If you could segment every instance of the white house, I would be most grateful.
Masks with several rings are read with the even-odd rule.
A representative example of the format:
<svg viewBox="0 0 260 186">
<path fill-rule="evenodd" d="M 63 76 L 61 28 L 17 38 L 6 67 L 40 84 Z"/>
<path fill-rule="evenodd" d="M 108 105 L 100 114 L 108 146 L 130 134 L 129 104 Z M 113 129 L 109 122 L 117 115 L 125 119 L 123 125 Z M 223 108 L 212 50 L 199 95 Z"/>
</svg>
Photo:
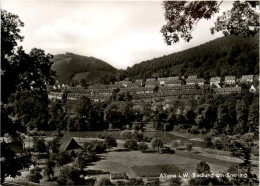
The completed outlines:
<svg viewBox="0 0 260 186">
<path fill-rule="evenodd" d="M 197 75 L 191 75 L 193 76 L 188 76 L 187 79 L 197 79 Z"/>
<path fill-rule="evenodd" d="M 175 80 L 179 80 L 179 77 L 177 76 L 173 76 L 175 77 L 167 77 L 166 80 L 168 81 Z"/>
<path fill-rule="evenodd" d="M 210 86 L 218 84 L 220 84 L 221 80 L 221 77 L 213 77 L 211 78 L 210 79 Z"/>
<path fill-rule="evenodd" d="M 225 76 L 225 82 L 224 80 L 225 84 L 235 84 L 236 82 L 236 77 L 234 76 Z"/>
<path fill-rule="evenodd" d="M 241 81 L 242 82 L 249 83 L 253 83 L 253 80 L 254 76 L 252 75 L 243 75 Z"/>
</svg>

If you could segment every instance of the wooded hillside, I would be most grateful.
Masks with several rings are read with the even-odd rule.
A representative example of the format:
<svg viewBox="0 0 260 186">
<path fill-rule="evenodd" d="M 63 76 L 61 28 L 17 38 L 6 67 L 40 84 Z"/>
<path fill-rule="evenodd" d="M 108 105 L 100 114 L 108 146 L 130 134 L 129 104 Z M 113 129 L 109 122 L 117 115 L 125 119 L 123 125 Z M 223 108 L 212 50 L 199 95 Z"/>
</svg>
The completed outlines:
<svg viewBox="0 0 260 186">
<path fill-rule="evenodd" d="M 259 34 L 254 37 L 250 37 L 248 38 L 232 36 L 219 38 L 201 45 L 179 52 L 175 53 L 165 56 L 145 61 L 135 65 L 133 67 L 127 68 L 126 75 L 132 78 L 164 77 L 168 76 L 185 75 L 191 75 L 195 74 L 199 76 L 208 79 L 209 77 L 218 76 L 232 75 L 241 76 L 245 74 L 259 74 Z"/>
</svg>

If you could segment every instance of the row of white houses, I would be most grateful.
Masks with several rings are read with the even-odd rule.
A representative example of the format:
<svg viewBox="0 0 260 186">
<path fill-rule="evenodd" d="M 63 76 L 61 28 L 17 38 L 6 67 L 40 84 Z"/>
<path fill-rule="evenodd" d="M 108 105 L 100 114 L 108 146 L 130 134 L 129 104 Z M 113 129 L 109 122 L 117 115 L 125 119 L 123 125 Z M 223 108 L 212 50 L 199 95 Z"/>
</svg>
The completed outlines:
<svg viewBox="0 0 260 186">
<path fill-rule="evenodd" d="M 203 78 L 198 78 L 197 75 L 191 75 L 193 76 L 188 76 L 185 80 L 184 76 L 178 77 L 179 76 L 171 77 L 153 78 L 149 78 L 144 81 L 143 79 L 138 79 L 133 82 L 128 79 L 130 78 L 127 78 L 123 81 L 115 82 L 115 84 L 106 85 L 98 84 L 94 84 L 89 86 L 88 89 L 111 89 L 127 87 L 131 88 L 135 88 L 145 86 L 145 87 L 166 86 L 179 86 L 184 84 L 189 85 L 193 85 L 204 86 L 205 84 L 205 79 Z M 236 80 L 236 76 L 225 76 L 223 81 L 222 82 L 221 77 L 211 77 L 210 80 L 210 86 L 216 85 L 217 86 L 222 83 L 230 85 L 233 85 L 239 82 L 248 83 L 253 83 L 254 79 L 254 75 L 244 75 L 240 78 Z M 75 87 L 71 87 L 65 84 L 60 84 L 58 83 L 51 88 L 52 89 L 72 89 Z M 74 89 L 81 88 L 80 84 Z"/>
</svg>

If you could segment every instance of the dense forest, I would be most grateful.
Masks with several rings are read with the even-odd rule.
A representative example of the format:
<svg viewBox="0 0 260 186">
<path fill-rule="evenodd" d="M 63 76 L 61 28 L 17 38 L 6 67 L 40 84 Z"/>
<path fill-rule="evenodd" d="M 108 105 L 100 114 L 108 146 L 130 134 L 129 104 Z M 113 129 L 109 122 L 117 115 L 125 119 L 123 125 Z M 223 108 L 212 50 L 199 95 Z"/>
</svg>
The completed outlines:
<svg viewBox="0 0 260 186">
<path fill-rule="evenodd" d="M 148 60 L 127 68 L 125 75 L 133 79 L 137 78 L 160 77 L 182 75 L 186 76 L 195 74 L 206 79 L 213 76 L 221 76 L 230 75 L 241 76 L 245 74 L 259 74 L 259 34 L 255 35 L 257 36 L 248 38 L 232 36 L 219 38 L 201 45 L 186 50 L 161 57 Z"/>
</svg>

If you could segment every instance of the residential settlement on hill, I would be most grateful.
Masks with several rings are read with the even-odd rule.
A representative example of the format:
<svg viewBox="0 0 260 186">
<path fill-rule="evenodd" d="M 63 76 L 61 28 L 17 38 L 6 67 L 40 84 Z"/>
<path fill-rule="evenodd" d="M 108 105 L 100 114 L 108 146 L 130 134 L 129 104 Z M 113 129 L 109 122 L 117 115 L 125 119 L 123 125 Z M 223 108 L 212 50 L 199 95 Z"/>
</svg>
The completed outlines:
<svg viewBox="0 0 260 186">
<path fill-rule="evenodd" d="M 238 86 L 242 83 L 246 84 L 251 85 L 249 90 L 252 92 L 257 92 L 258 88 L 253 86 L 253 81 L 259 81 L 258 74 L 254 80 L 254 75 L 244 75 L 240 78 L 236 78 L 235 76 L 215 77 L 210 78 L 210 80 L 206 80 L 203 78 L 198 78 L 196 74 L 192 76 L 188 76 L 186 79 L 183 77 L 175 77 L 151 78 L 145 80 L 139 79 L 132 82 L 128 79 L 112 84 L 107 85 L 101 84 L 95 84 L 91 85 L 87 88 L 82 87 L 78 85 L 77 87 L 71 87 L 64 84 L 60 85 L 57 80 L 55 85 L 49 87 L 49 93 L 48 95 L 49 99 L 62 99 L 62 96 L 65 89 L 68 92 L 67 99 L 72 100 L 78 99 L 83 96 L 88 97 L 95 102 L 101 102 L 109 99 L 112 95 L 114 90 L 118 89 L 119 92 L 129 92 L 133 99 L 134 100 L 157 98 L 178 99 L 199 99 L 201 95 L 206 93 L 219 94 L 226 94 L 241 93 L 241 86 Z"/>
</svg>

